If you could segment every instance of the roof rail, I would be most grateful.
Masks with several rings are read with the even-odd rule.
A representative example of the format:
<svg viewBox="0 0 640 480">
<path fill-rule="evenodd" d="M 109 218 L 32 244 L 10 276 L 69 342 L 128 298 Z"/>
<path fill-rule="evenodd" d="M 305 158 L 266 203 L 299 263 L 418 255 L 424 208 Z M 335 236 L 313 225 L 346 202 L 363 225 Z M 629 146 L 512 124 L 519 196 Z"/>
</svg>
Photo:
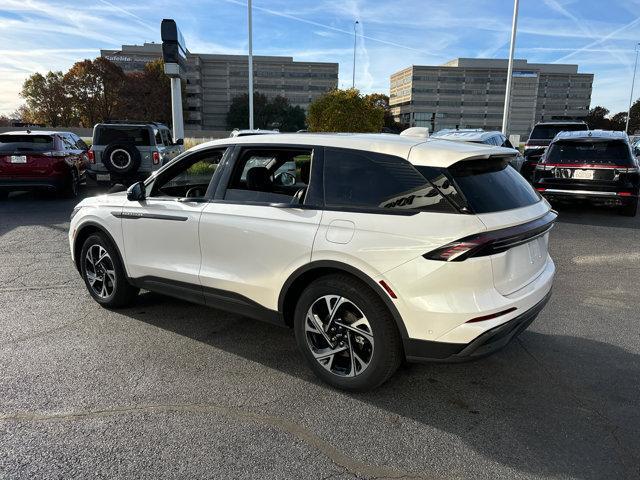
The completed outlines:
<svg viewBox="0 0 640 480">
<path fill-rule="evenodd" d="M 133 125 L 146 124 L 159 125 L 165 126 L 167 125 L 161 122 L 142 120 L 125 120 L 109 119 L 98 123 L 107 124 L 126 124 Z"/>
</svg>

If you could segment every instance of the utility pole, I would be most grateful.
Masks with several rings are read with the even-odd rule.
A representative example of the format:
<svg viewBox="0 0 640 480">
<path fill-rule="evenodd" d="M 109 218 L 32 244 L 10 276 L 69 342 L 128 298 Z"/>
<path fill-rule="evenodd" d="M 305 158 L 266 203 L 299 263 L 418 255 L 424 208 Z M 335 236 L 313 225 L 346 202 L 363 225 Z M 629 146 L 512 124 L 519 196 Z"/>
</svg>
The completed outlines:
<svg viewBox="0 0 640 480">
<path fill-rule="evenodd" d="M 252 0 L 248 0 L 248 47 L 249 51 L 248 58 L 248 71 L 249 79 L 248 77 L 249 99 L 249 129 L 254 130 L 254 107 L 253 96 L 254 92 L 253 83 L 253 62 L 252 39 Z"/>
<path fill-rule="evenodd" d="M 635 62 L 631 90 L 629 104 L 628 112 L 626 121 L 625 132 L 629 135 L 629 130 L 630 114 L 633 101 L 635 82 L 637 68 L 638 60 L 638 54 L 640 51 L 640 42 L 636 43 L 635 54 L 636 52 L 635 58 Z"/>
<path fill-rule="evenodd" d="M 507 135 L 510 105 L 513 69 L 513 61 L 517 27 L 518 14 L 519 0 L 514 0 L 514 6 L 510 44 L 509 58 L 504 106 L 502 131 L 503 135 Z"/>
<path fill-rule="evenodd" d="M 356 52 L 357 30 L 357 26 L 360 22 L 356 20 L 354 23 L 354 37 L 353 58 L 353 65 L 352 88 L 355 88 L 355 82 L 356 62 Z"/>
</svg>

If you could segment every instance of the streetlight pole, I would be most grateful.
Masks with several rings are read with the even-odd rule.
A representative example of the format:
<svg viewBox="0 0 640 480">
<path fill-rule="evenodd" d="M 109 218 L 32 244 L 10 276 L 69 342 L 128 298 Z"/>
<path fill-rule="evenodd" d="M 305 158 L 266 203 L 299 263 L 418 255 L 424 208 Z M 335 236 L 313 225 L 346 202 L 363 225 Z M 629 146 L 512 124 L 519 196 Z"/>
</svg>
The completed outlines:
<svg viewBox="0 0 640 480">
<path fill-rule="evenodd" d="M 512 85 L 513 63 L 517 26 L 518 14 L 519 0 L 514 0 L 514 6 L 510 44 L 509 58 L 504 106 L 502 131 L 505 136 L 507 133 L 509 116 L 511 89 Z"/>
<path fill-rule="evenodd" d="M 249 51 L 248 58 L 248 71 L 249 79 L 248 77 L 249 101 L 249 129 L 254 130 L 254 108 L 253 95 L 254 91 L 253 84 L 253 62 L 252 39 L 252 0 L 248 0 L 248 47 Z"/>
<path fill-rule="evenodd" d="M 356 20 L 354 23 L 354 37 L 353 58 L 353 63 L 352 84 L 352 88 L 355 88 L 355 82 L 356 60 L 356 50 L 357 32 L 356 28 L 359 23 L 360 22 Z"/>
<path fill-rule="evenodd" d="M 638 60 L 638 54 L 640 51 L 640 42 L 636 43 L 635 54 L 636 52 L 635 58 L 635 62 L 631 90 L 629 104 L 628 112 L 626 122 L 625 131 L 628 135 L 629 131 L 630 114 L 633 101 L 635 82 L 636 75 Z"/>
</svg>

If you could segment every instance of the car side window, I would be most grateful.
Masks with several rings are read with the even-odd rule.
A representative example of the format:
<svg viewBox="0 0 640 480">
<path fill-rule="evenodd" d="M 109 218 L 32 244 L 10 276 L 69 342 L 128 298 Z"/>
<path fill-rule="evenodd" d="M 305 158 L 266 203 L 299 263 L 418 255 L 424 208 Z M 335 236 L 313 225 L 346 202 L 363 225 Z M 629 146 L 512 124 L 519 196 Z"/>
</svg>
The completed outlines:
<svg viewBox="0 0 640 480">
<path fill-rule="evenodd" d="M 327 207 L 365 210 L 374 213 L 389 213 L 409 210 L 447 212 L 455 212 L 454 208 L 422 174 L 409 162 L 399 157 L 371 152 L 336 148 L 326 148 L 324 159 L 324 181 L 325 203 Z"/>
<path fill-rule="evenodd" d="M 266 203 L 303 203 L 309 183 L 313 150 L 302 148 L 246 148 L 240 152 L 239 156 L 227 188 L 224 199 L 235 202 Z"/>
<path fill-rule="evenodd" d="M 75 143 L 70 136 L 71 135 L 64 134 L 66 135 L 61 135 L 61 137 L 63 144 L 65 150 L 76 150 L 77 148 L 75 144 Z"/>
<path fill-rule="evenodd" d="M 168 168 L 160 173 L 151 186 L 149 197 L 182 198 L 201 197 L 205 196 L 214 175 L 226 151 L 226 147 L 192 154 L 173 164 Z"/>
</svg>

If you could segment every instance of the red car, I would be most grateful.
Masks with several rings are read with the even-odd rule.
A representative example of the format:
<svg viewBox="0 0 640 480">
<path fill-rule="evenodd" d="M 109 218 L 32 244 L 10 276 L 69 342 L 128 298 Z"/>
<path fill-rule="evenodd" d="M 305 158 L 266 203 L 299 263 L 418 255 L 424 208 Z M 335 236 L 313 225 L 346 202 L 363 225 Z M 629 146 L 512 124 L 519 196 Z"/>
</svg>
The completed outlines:
<svg viewBox="0 0 640 480">
<path fill-rule="evenodd" d="M 9 132 L 0 134 L 0 199 L 6 198 L 11 191 L 21 191 L 39 189 L 54 191 L 68 198 L 75 198 L 78 194 L 79 186 L 85 177 L 85 169 L 88 159 L 87 155 L 88 147 L 78 136 L 70 132 L 38 131 L 25 131 Z"/>
</svg>

